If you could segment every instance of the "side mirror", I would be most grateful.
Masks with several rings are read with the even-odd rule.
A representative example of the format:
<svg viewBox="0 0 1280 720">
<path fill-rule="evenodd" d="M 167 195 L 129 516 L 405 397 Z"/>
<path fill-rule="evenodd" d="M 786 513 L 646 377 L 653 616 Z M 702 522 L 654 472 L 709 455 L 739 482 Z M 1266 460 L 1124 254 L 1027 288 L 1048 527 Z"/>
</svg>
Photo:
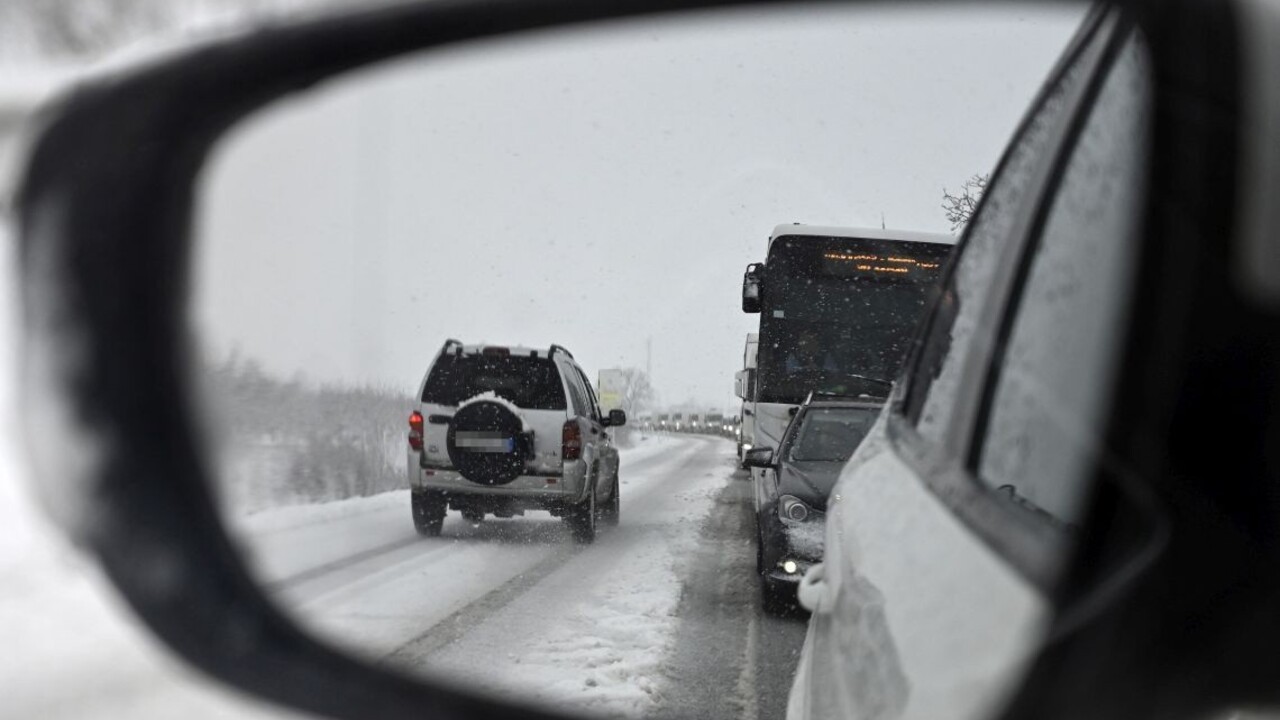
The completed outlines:
<svg viewBox="0 0 1280 720">
<path fill-rule="evenodd" d="M 614 409 L 609 411 L 604 423 L 605 427 L 619 427 L 625 425 L 627 421 L 625 411 L 618 409 Z"/>
<path fill-rule="evenodd" d="M 744 455 L 743 464 L 747 467 L 769 468 L 773 467 L 773 460 L 774 450 L 770 447 L 761 447 L 747 450 Z"/>
<path fill-rule="evenodd" d="M 764 263 L 753 263 L 748 265 L 743 277 L 742 294 L 742 309 L 744 313 L 759 313 L 761 309 L 761 295 L 764 267 Z"/>
</svg>

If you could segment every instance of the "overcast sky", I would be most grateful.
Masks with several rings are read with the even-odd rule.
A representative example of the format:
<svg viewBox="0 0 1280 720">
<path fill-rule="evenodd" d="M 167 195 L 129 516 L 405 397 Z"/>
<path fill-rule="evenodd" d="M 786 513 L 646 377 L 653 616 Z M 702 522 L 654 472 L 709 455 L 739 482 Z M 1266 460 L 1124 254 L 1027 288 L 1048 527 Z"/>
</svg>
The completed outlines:
<svg viewBox="0 0 1280 720">
<path fill-rule="evenodd" d="M 199 229 L 202 239 L 195 310 L 206 350 L 217 357 L 234 349 L 284 376 L 414 389 L 443 340 L 569 347 L 591 376 L 605 367 L 646 365 L 646 339 L 651 337 L 653 380 L 663 402 L 732 409 L 732 375 L 741 363 L 743 339 L 759 319 L 739 311 L 741 273 L 746 263 L 762 260 L 772 227 L 789 222 L 949 231 L 940 205 L 942 189 L 992 169 L 1019 118 L 1078 23 L 1080 8 L 1026 9 L 1010 5 L 988 11 L 890 12 L 884 8 L 725 17 L 674 26 L 652 22 L 607 30 L 564 33 L 418 56 L 342 79 L 253 117 L 223 144 L 205 175 Z"/>
</svg>

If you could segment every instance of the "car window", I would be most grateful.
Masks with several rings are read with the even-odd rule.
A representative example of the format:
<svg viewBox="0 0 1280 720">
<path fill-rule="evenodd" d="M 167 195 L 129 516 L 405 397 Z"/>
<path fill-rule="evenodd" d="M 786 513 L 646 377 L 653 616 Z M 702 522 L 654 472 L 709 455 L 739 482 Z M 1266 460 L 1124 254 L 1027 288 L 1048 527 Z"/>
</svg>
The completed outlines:
<svg viewBox="0 0 1280 720">
<path fill-rule="evenodd" d="M 813 461 L 846 462 L 873 426 L 879 413 L 879 408 L 814 408 L 806 412 L 799 420 L 799 424 L 790 441 L 790 446 L 787 456 L 788 460 L 799 462 Z"/>
<path fill-rule="evenodd" d="M 1063 113 L 1066 93 L 1079 81 L 1080 69 L 1073 68 L 1065 72 L 1027 122 L 1021 134 L 1009 149 L 1003 164 L 971 223 L 958 255 L 957 264 L 936 305 L 928 337 L 908 391 L 907 411 L 921 435 L 930 440 L 942 441 L 951 424 L 957 397 L 965 387 L 964 377 L 971 348 L 979 337 L 987 338 L 979 320 L 988 315 L 987 305 L 996 299 L 991 291 L 999 259 L 1014 250 L 1017 213 L 1033 188 L 1037 167 L 1043 162 Z"/>
<path fill-rule="evenodd" d="M 565 410 L 565 398 L 554 363 L 550 359 L 518 356 L 469 355 L 465 356 L 443 355 L 435 363 L 427 379 L 420 400 L 426 403 L 454 406 L 483 393 L 493 392 L 522 408 L 545 410 Z"/>
<path fill-rule="evenodd" d="M 1142 44 L 1135 40 L 1126 45 L 1103 85 L 1067 163 L 1034 256 L 1001 363 L 980 458 L 979 476 L 993 487 L 1009 486 L 1019 496 L 1062 520 L 1077 520 L 1089 464 L 1105 422 L 1106 400 L 1116 369 L 1116 355 L 1133 275 L 1146 150 L 1145 131 L 1151 112 L 1150 72 Z"/>
<path fill-rule="evenodd" d="M 578 379 L 575 372 L 569 370 L 566 365 L 559 366 L 563 372 L 564 383 L 568 388 L 572 404 L 572 409 L 575 416 L 589 416 L 588 404 L 585 392 Z"/>
<path fill-rule="evenodd" d="M 592 417 L 598 420 L 600 415 L 599 404 L 593 386 L 581 369 L 575 366 L 575 371 L 585 391 L 588 404 L 588 414 Z"/>
</svg>

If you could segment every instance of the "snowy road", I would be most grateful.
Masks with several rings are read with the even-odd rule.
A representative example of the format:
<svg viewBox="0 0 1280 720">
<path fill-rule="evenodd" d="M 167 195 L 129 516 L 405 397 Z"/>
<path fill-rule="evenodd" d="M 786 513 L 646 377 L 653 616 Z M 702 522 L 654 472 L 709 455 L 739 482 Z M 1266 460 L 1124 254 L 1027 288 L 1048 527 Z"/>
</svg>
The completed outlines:
<svg viewBox="0 0 1280 720">
<path fill-rule="evenodd" d="M 318 632 L 377 661 L 481 685 L 484 689 L 607 715 L 760 718 L 780 717 L 804 627 L 803 620 L 762 618 L 752 574 L 754 564 L 749 483 L 734 467 L 733 445 L 724 440 L 694 437 L 654 437 L 622 454 L 622 522 L 589 546 L 575 545 L 561 522 L 541 512 L 509 520 L 489 519 L 475 527 L 451 513 L 441 538 L 419 538 L 411 527 L 406 492 L 259 513 L 244 520 L 239 529 L 261 575 L 282 603 Z"/>
</svg>

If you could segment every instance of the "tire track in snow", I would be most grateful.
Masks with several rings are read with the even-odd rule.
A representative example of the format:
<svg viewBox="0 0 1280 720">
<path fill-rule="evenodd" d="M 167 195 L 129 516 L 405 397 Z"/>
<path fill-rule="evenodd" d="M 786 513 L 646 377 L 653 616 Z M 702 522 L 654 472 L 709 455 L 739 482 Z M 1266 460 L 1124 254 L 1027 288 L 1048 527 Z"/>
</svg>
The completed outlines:
<svg viewBox="0 0 1280 720">
<path fill-rule="evenodd" d="M 445 647 L 454 644 L 471 631 L 524 595 L 547 576 L 579 554 L 598 545 L 570 545 L 562 545 L 550 555 L 428 628 L 382 657 L 381 662 L 410 666 L 416 665 Z M 669 465 L 674 470 L 684 466 L 707 450 L 708 443 L 701 438 L 690 438 L 691 442 L 677 453 L 658 454 L 646 457 L 634 464 L 625 464 L 620 467 L 619 479 L 643 493 L 634 503 L 625 503 L 627 495 L 623 496 L 621 527 L 602 529 L 598 543 L 621 530 L 652 526 L 653 524 L 627 523 L 628 512 L 637 513 L 630 505 L 639 505 L 638 514 L 643 515 L 646 507 L 663 498 L 654 498 L 652 477 L 669 482 L 673 473 L 646 473 L 643 480 L 628 480 L 627 475 L 638 470 Z"/>
<path fill-rule="evenodd" d="M 340 571 L 365 561 L 378 558 L 388 553 L 421 543 L 419 538 L 415 537 L 386 544 L 316 566 L 281 579 L 265 582 L 263 587 L 269 592 L 276 593 L 292 589 L 297 586 L 335 572 Z"/>
<path fill-rule="evenodd" d="M 401 647 L 392 660 L 400 667 L 475 684 L 484 691 L 610 714 L 647 713 L 660 703 L 665 690 L 664 657 L 678 643 L 676 611 L 680 603 L 681 581 L 677 570 L 696 542 L 703 519 L 713 506 L 712 498 L 733 470 L 732 447 L 712 438 L 690 438 L 687 446 L 624 488 L 622 526 L 602 533 L 597 542 L 540 567 L 529 581 L 511 585 L 500 598 L 447 631 L 425 633 L 424 644 Z"/>
<path fill-rule="evenodd" d="M 571 557 L 584 550 L 586 546 L 564 545 L 548 557 L 435 624 L 380 658 L 380 662 L 402 666 L 413 666 L 447 646 L 456 643 L 474 628 L 524 594 L 542 580 L 544 576 L 565 563 Z"/>
<path fill-rule="evenodd" d="M 354 567 L 363 563 L 371 564 L 366 574 L 380 570 L 383 564 L 373 565 L 374 561 L 380 560 L 387 554 L 428 542 L 415 534 L 411 536 L 328 561 L 291 574 L 287 576 L 263 581 L 263 587 L 270 593 L 279 593 L 293 590 L 299 586 Z M 640 446 L 634 449 L 640 456 L 635 462 L 625 462 L 620 468 L 620 478 L 626 483 L 626 475 L 671 461 L 671 454 L 661 452 L 664 448 L 660 445 L 652 448 Z M 295 529 L 288 529 L 263 532 L 263 536 Z M 363 575 L 354 575 L 348 582 L 356 582 Z M 332 524 L 341 520 L 327 519 L 325 523 Z M 334 583 L 327 583 L 332 590 Z"/>
</svg>

